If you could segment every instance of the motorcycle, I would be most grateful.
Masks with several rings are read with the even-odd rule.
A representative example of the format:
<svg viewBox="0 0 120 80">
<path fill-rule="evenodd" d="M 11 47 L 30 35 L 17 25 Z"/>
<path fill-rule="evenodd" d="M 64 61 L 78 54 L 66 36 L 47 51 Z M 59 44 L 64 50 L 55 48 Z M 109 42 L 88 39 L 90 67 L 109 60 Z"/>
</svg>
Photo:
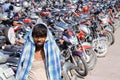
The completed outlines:
<svg viewBox="0 0 120 80">
<path fill-rule="evenodd" d="M 11 68 L 12 63 L 14 63 L 15 62 L 11 62 L 11 63 L 7 61 L 9 61 L 8 58 L 9 60 L 9 55 L 6 55 L 1 52 L 0 53 L 0 80 L 16 80 L 15 77 L 15 73 L 12 67 Z M 13 65 L 14 65 L 15 64 L 13 64 Z"/>
<path fill-rule="evenodd" d="M 71 72 L 71 74 L 76 73 L 77 76 L 79 76 L 83 77 L 87 75 L 88 73 L 88 67 L 86 62 L 84 58 L 83 57 L 83 53 L 79 50 L 78 49 L 78 42 L 76 37 L 74 36 L 73 35 L 73 34 L 70 30 L 66 29 L 63 33 L 63 37 L 62 35 L 61 39 L 57 39 L 56 42 L 57 42 L 59 47 L 61 51 L 62 56 L 65 57 L 65 61 L 67 62 L 71 62 L 71 64 L 72 64 L 76 67 L 74 67 L 70 70 L 74 70 Z"/>
</svg>

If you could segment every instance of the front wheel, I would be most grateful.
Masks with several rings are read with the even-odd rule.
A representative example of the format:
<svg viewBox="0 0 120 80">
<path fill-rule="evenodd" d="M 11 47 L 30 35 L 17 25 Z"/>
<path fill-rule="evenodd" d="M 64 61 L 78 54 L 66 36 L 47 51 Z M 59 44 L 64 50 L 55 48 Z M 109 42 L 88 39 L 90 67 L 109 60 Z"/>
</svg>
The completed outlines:
<svg viewBox="0 0 120 80">
<path fill-rule="evenodd" d="M 97 57 L 103 57 L 107 54 L 108 50 L 108 45 L 107 40 L 105 36 L 101 37 L 97 37 L 99 38 L 93 40 L 92 43 L 93 49 L 96 53 Z"/>
<path fill-rule="evenodd" d="M 106 27 L 105 25 L 105 30 L 107 30 L 113 33 L 115 32 L 115 27 L 112 25 L 107 25 Z"/>
<path fill-rule="evenodd" d="M 77 67 L 77 69 L 74 69 L 76 74 L 77 75 L 81 77 L 83 77 L 87 76 L 88 72 L 88 68 L 87 64 L 85 60 L 82 56 L 74 55 L 73 55 L 75 63 L 74 61 L 74 63 Z"/>
<path fill-rule="evenodd" d="M 14 31 L 15 30 L 11 27 L 7 28 L 5 28 L 5 35 L 7 40 L 6 40 L 8 44 L 10 44 L 14 45 L 16 42 L 16 37 Z"/>
<path fill-rule="evenodd" d="M 105 33 L 103 33 L 106 37 L 108 41 L 108 44 L 109 46 L 114 44 L 115 40 L 113 33 L 107 30 L 106 29 Z"/>
<path fill-rule="evenodd" d="M 70 80 L 70 77 L 69 76 L 67 72 L 66 74 L 63 70 L 62 75 L 62 80 Z"/>
<path fill-rule="evenodd" d="M 86 55 L 90 58 L 89 59 L 87 62 L 88 68 L 89 70 L 93 70 L 96 64 L 97 60 L 97 56 L 95 52 L 94 53 L 93 49 L 86 49 L 85 51 Z"/>
</svg>

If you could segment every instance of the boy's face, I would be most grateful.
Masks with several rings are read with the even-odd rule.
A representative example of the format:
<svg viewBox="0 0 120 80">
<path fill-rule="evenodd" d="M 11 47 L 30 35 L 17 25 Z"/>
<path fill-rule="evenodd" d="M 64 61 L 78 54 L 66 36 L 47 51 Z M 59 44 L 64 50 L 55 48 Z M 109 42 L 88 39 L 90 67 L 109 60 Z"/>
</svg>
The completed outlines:
<svg viewBox="0 0 120 80">
<path fill-rule="evenodd" d="M 39 47 L 43 46 L 45 42 L 46 38 L 47 37 L 35 37 L 33 38 L 36 46 Z"/>
</svg>

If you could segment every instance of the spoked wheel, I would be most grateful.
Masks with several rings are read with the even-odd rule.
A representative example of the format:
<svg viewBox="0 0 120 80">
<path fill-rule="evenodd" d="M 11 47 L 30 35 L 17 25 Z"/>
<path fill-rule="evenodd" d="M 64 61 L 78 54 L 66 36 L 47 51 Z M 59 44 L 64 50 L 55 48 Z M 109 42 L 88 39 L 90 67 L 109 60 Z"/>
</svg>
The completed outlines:
<svg viewBox="0 0 120 80">
<path fill-rule="evenodd" d="M 108 41 L 108 46 L 113 45 L 115 41 L 115 39 L 113 33 L 107 30 L 106 29 L 105 33 L 103 33 L 106 37 Z"/>
<path fill-rule="evenodd" d="M 115 33 L 115 28 L 112 24 L 110 25 L 109 25 L 112 30 L 112 33 Z"/>
<path fill-rule="evenodd" d="M 87 49 L 85 50 L 87 57 L 88 55 L 89 59 L 87 62 L 88 68 L 88 70 L 90 70 L 94 69 L 95 66 L 97 61 L 97 56 L 95 52 L 94 53 L 93 49 Z"/>
<path fill-rule="evenodd" d="M 67 73 L 62 72 L 62 80 L 76 80 L 78 76 L 76 75 L 74 71 L 76 68 L 72 68 L 71 70 L 67 71 Z"/>
<path fill-rule="evenodd" d="M 82 45 L 83 51 L 82 49 L 84 59 L 86 60 L 88 66 L 88 70 L 90 70 L 94 69 L 95 65 L 96 65 L 97 57 L 95 51 L 93 51 L 93 49 L 90 43 L 86 42 L 83 42 Z"/>
<path fill-rule="evenodd" d="M 61 70 L 62 75 L 62 77 L 61 75 L 62 80 L 77 80 L 74 78 L 77 78 L 76 74 L 74 73 L 75 69 L 79 68 L 76 66 L 74 65 L 76 64 L 66 61 L 62 64 L 62 72 Z"/>
<path fill-rule="evenodd" d="M 103 57 L 107 54 L 108 50 L 108 45 L 106 37 L 100 37 L 98 38 L 93 40 L 92 44 L 93 48 L 93 49 L 96 53 L 97 57 Z"/>
<path fill-rule="evenodd" d="M 112 25 L 107 25 L 106 27 L 105 25 L 105 30 L 111 31 L 113 34 L 115 31 L 115 27 Z"/>
<path fill-rule="evenodd" d="M 115 19 L 113 26 L 115 27 L 115 29 L 116 31 L 118 27 L 119 28 L 120 21 L 120 17 L 119 15 L 119 19 Z"/>
<path fill-rule="evenodd" d="M 82 77 L 83 77 L 87 76 L 88 72 L 88 67 L 86 62 L 82 56 L 74 55 L 73 54 L 74 59 L 74 63 L 77 67 L 78 68 L 74 69 L 77 76 Z"/>
</svg>

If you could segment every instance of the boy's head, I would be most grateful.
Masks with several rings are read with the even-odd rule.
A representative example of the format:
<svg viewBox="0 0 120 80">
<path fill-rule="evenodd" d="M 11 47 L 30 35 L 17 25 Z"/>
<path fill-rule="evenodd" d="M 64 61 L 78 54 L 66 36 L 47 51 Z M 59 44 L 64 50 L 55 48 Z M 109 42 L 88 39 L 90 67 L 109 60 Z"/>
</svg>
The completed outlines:
<svg viewBox="0 0 120 80">
<path fill-rule="evenodd" d="M 33 38 L 36 46 L 38 47 L 43 46 L 47 36 L 47 29 L 45 25 L 43 24 L 38 24 L 36 25 L 35 25 L 34 29 L 33 27 L 32 36 Z"/>
</svg>

